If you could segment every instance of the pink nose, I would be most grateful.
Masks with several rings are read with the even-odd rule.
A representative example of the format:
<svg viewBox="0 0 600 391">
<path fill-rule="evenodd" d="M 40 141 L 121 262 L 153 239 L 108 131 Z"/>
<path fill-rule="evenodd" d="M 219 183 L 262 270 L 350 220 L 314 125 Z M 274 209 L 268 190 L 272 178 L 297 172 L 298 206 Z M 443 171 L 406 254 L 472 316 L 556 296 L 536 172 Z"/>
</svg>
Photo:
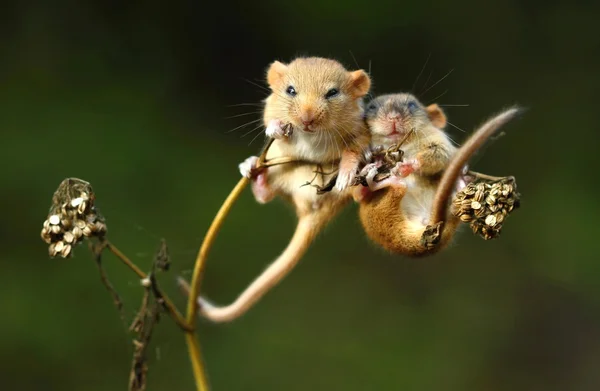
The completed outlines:
<svg viewBox="0 0 600 391">
<path fill-rule="evenodd" d="M 396 120 L 400 119 L 400 114 L 395 112 L 388 114 L 388 116 L 387 116 L 389 120 Z"/>
<path fill-rule="evenodd" d="M 315 121 L 312 119 L 308 120 L 302 120 L 302 123 L 306 126 L 312 125 L 311 124 Z"/>
</svg>

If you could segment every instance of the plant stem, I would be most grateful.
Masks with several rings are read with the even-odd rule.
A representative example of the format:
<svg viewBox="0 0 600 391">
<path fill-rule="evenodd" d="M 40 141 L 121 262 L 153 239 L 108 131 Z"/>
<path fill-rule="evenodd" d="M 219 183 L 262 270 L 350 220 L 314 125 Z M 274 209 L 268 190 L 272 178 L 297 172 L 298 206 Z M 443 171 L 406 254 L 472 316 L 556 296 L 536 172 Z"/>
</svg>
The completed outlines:
<svg viewBox="0 0 600 391">
<path fill-rule="evenodd" d="M 186 320 L 173 303 L 165 293 L 159 290 L 161 296 L 164 301 L 164 305 L 177 325 L 187 332 L 194 330 L 191 328 Z M 142 279 L 147 278 L 146 274 L 117 248 L 111 243 L 106 240 L 101 244 L 118 258 L 136 274 Z"/>
<path fill-rule="evenodd" d="M 186 340 L 198 391 L 208 391 L 208 385 L 204 371 L 200 347 L 199 343 L 194 331 L 196 324 L 197 314 L 199 307 L 196 301 L 200 293 L 201 278 L 205 267 L 206 259 L 214 241 L 225 219 L 231 208 L 249 182 L 248 178 L 242 177 L 226 199 L 217 213 L 206 234 L 197 256 L 192 277 L 187 305 L 187 314 L 186 318 L 187 324 L 190 330 L 186 331 Z M 264 148 L 257 162 L 257 168 L 263 168 L 267 153 L 275 139 L 270 139 Z"/>
</svg>

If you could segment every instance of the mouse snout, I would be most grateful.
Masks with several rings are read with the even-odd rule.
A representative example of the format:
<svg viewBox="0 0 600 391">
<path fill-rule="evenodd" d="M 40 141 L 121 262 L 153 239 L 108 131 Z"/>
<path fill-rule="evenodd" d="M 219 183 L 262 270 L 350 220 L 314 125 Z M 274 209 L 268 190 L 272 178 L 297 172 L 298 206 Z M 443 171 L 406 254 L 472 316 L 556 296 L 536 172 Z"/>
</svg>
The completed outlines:
<svg viewBox="0 0 600 391">
<path fill-rule="evenodd" d="M 313 109 L 309 107 L 303 107 L 300 113 L 300 119 L 302 123 L 306 126 L 308 126 L 314 123 L 315 118 L 315 114 Z"/>
<path fill-rule="evenodd" d="M 400 113 L 396 112 L 397 111 L 393 111 L 387 114 L 387 119 L 393 121 L 399 120 L 401 118 Z"/>
</svg>

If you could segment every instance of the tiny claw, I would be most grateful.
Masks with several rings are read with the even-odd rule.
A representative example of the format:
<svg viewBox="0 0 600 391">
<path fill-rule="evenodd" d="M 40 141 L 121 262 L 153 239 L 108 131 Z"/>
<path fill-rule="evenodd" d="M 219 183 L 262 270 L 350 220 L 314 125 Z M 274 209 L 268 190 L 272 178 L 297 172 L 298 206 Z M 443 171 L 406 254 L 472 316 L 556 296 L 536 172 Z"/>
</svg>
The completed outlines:
<svg viewBox="0 0 600 391">
<path fill-rule="evenodd" d="M 376 169 L 381 166 L 381 162 L 379 160 L 378 162 L 370 163 L 364 166 L 361 170 L 359 174 L 359 175 L 364 176 L 366 176 L 371 170 Z"/>
<path fill-rule="evenodd" d="M 269 122 L 267 127 L 265 131 L 266 136 L 276 139 L 281 139 L 289 135 L 289 132 L 286 128 L 288 127 L 283 126 L 283 121 L 276 119 Z"/>
<path fill-rule="evenodd" d="M 401 177 L 406 177 L 416 171 L 421 166 L 416 159 L 412 159 L 406 161 L 397 163 L 390 171 L 393 175 Z"/>
<path fill-rule="evenodd" d="M 257 163 L 259 159 L 257 156 L 250 156 L 245 160 L 241 163 L 239 165 L 239 169 L 242 176 L 251 179 L 255 176 Z"/>
<path fill-rule="evenodd" d="M 375 176 L 378 174 L 378 170 L 377 166 L 372 166 L 366 174 L 365 178 L 369 189 L 372 190 L 376 187 L 376 184 L 374 180 Z"/>
<path fill-rule="evenodd" d="M 337 190 L 341 192 L 347 188 L 352 185 L 353 182 L 355 177 L 355 173 L 351 171 L 340 171 L 340 172 L 336 181 L 336 185 L 335 186 Z"/>
</svg>

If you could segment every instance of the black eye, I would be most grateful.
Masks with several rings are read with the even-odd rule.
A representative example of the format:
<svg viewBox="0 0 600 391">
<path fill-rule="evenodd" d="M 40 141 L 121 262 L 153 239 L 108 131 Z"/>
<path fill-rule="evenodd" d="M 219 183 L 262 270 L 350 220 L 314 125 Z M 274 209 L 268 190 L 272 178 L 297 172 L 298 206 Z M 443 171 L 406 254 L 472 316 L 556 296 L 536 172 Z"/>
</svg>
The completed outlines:
<svg viewBox="0 0 600 391">
<path fill-rule="evenodd" d="M 368 111 L 373 111 L 377 108 L 376 107 L 375 103 L 370 103 L 367 108 Z"/>
<path fill-rule="evenodd" d="M 407 104 L 408 110 L 412 113 L 414 113 L 418 108 L 417 102 L 411 101 Z"/>
<path fill-rule="evenodd" d="M 325 94 L 325 98 L 328 99 L 333 97 L 339 94 L 339 90 L 334 88 L 332 88 Z"/>
<path fill-rule="evenodd" d="M 291 96 L 293 97 L 297 95 L 297 93 L 294 87 L 292 86 L 288 86 L 286 90 L 286 93 Z"/>
</svg>

